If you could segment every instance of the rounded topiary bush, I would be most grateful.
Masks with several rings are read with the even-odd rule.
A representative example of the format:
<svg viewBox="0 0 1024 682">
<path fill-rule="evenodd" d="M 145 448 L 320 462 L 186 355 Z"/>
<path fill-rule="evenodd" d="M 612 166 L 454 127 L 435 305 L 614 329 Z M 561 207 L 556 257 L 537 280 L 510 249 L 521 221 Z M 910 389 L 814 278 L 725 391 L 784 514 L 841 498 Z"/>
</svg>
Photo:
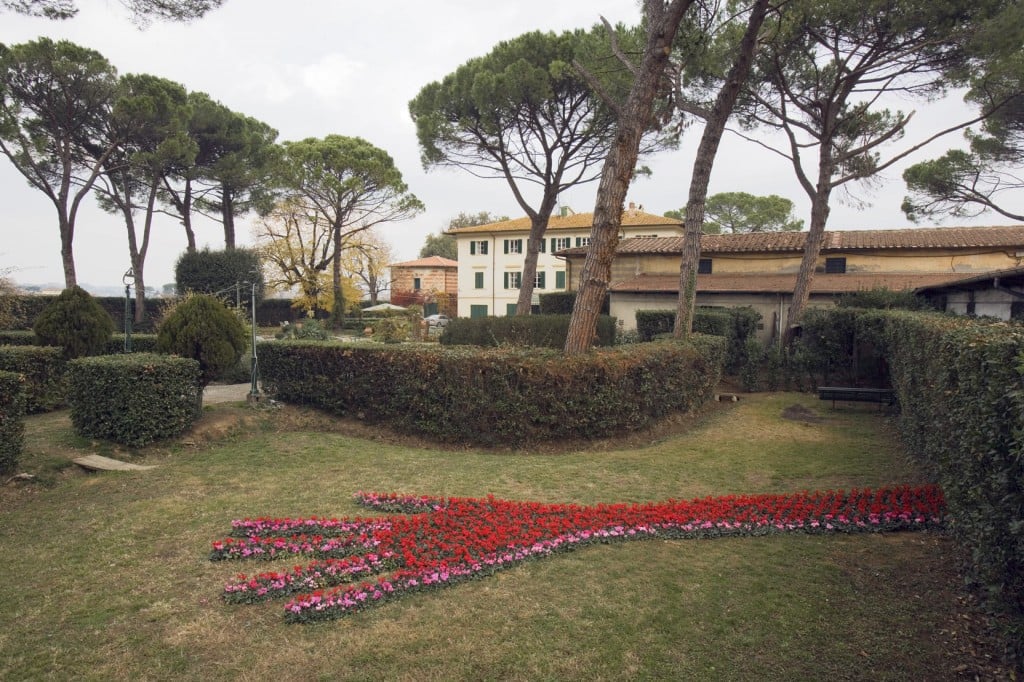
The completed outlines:
<svg viewBox="0 0 1024 682">
<path fill-rule="evenodd" d="M 170 310 L 159 327 L 156 345 L 159 352 L 173 354 L 197 360 L 200 366 L 200 384 L 204 387 L 225 371 L 235 366 L 247 348 L 247 336 L 245 327 L 239 318 L 218 299 L 210 295 L 194 294 L 188 296 Z"/>
<path fill-rule="evenodd" d="M 89 293 L 76 285 L 66 289 L 39 314 L 34 323 L 33 331 L 43 345 L 57 346 L 63 348 L 66 357 L 70 359 L 79 357 L 103 354 L 114 331 L 114 323 L 111 317 Z"/>
</svg>

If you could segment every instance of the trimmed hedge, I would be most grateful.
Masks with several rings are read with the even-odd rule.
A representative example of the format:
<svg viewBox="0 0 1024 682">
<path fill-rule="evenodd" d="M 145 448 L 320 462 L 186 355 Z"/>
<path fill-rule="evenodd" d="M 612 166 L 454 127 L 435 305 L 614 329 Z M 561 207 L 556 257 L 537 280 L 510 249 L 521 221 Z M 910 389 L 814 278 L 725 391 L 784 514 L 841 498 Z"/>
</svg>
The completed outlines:
<svg viewBox="0 0 1024 682">
<path fill-rule="evenodd" d="M 40 340 L 36 337 L 35 333 L 29 330 L 11 330 L 7 331 L 0 331 L 0 345 L 30 346 L 35 345 L 41 345 Z"/>
<path fill-rule="evenodd" d="M 452 320 L 438 339 L 442 345 L 457 345 L 492 346 L 511 345 L 521 347 L 538 347 L 560 349 L 564 347 L 570 319 L 570 315 L 531 315 L 477 318 L 457 318 Z M 602 314 L 597 321 L 597 346 L 610 346 L 614 344 L 615 334 L 615 318 Z"/>
<path fill-rule="evenodd" d="M 1006 637 L 1018 666 L 1024 665 L 1024 325 L 918 312 L 838 309 L 821 313 L 820 325 L 855 330 L 858 338 L 873 343 L 886 361 L 900 405 L 899 430 L 908 450 L 942 485 L 951 514 L 951 530 L 965 551 L 966 573 L 991 608 L 1007 615 L 1011 625 Z M 829 343 L 835 354 L 832 365 L 851 363 L 853 343 Z"/>
<path fill-rule="evenodd" d="M 133 333 L 131 336 L 131 352 L 140 352 L 147 353 L 156 352 L 156 345 L 157 335 L 148 333 Z M 123 353 L 125 340 L 123 332 L 119 334 L 115 333 L 107 344 L 105 349 L 105 353 L 110 355 Z"/>
<path fill-rule="evenodd" d="M 559 292 L 543 293 L 539 295 L 539 310 L 540 314 L 563 314 L 568 315 L 572 313 L 577 292 L 573 291 L 567 291 L 565 292 Z M 605 315 L 609 314 L 610 308 L 610 297 L 606 294 L 599 312 Z"/>
<path fill-rule="evenodd" d="M 200 400 L 199 363 L 191 359 L 152 354 L 129 354 L 81 358 L 68 363 L 68 399 L 72 424 L 81 436 L 100 438 L 135 447 L 178 435 L 191 426 L 196 416 L 196 407 Z"/>
<path fill-rule="evenodd" d="M 259 326 L 276 326 L 285 321 L 294 321 L 303 317 L 303 313 L 292 308 L 292 299 L 264 299 L 257 302 L 257 322 Z M 16 297 L 17 305 L 17 330 L 30 330 L 35 319 L 44 308 L 55 299 L 56 295 L 22 295 Z M 150 298 L 145 300 L 144 320 L 141 324 L 133 322 L 133 330 L 151 332 L 154 327 L 154 322 L 161 317 L 164 308 L 176 299 L 160 298 Z M 115 323 L 115 335 L 124 329 L 124 297 L 93 297 L 109 313 Z M 11 343 L 1 338 L 12 332 L 3 330 L 0 334 L 0 343 Z M 248 311 L 248 293 L 243 300 Z M 134 311 L 134 298 L 131 303 Z"/>
<path fill-rule="evenodd" d="M 281 401 L 314 406 L 336 414 L 385 423 L 400 431 L 422 435 L 444 442 L 520 445 L 549 439 L 601 437 L 643 428 L 666 414 L 691 410 L 709 399 L 721 375 L 725 343 L 718 338 L 698 336 L 685 343 L 636 344 L 569 357 L 549 350 L 528 349 L 415 346 L 372 346 L 339 343 L 279 342 L 261 344 L 259 351 L 264 386 Z"/>
<path fill-rule="evenodd" d="M 24 399 L 26 413 L 38 413 L 56 409 L 65 405 L 66 391 L 64 376 L 67 361 L 61 348 L 49 346 L 0 346 L 0 370 L 14 372 L 24 376 Z"/>
<path fill-rule="evenodd" d="M 24 423 L 23 418 L 25 410 L 24 392 L 23 388 L 25 383 L 24 376 L 13 372 L 0 371 L 0 473 L 11 473 L 17 468 L 22 450 L 24 438 Z"/>
<path fill-rule="evenodd" d="M 732 375 L 737 372 L 748 363 L 749 346 L 748 341 L 755 333 L 762 316 L 752 308 L 744 306 L 731 308 L 701 308 L 695 311 L 692 332 L 727 338 L 727 352 L 725 370 Z M 636 312 L 637 331 L 641 341 L 646 342 L 667 334 L 671 334 L 674 329 L 676 310 L 642 310 Z"/>
</svg>

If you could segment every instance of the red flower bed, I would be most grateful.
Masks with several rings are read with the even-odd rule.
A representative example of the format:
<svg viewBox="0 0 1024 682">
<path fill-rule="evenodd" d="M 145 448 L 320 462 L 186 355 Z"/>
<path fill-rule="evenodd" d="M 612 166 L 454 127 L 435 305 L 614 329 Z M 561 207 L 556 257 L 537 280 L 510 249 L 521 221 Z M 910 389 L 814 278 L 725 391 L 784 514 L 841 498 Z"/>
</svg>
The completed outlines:
<svg viewBox="0 0 1024 682">
<path fill-rule="evenodd" d="M 233 522 L 233 535 L 213 543 L 212 559 L 268 559 L 300 555 L 318 557 L 314 562 L 283 572 L 266 572 L 250 577 L 242 574 L 225 586 L 225 599 L 230 602 L 251 602 L 295 594 L 285 607 L 287 621 L 298 622 L 334 618 L 411 593 L 486 575 L 519 562 L 597 542 L 645 538 L 706 538 L 727 535 L 757 535 L 786 532 L 849 532 L 911 530 L 937 526 L 942 523 L 946 504 L 937 485 L 774 495 L 740 495 L 645 504 L 604 504 L 589 506 L 506 501 L 493 498 L 437 498 L 358 492 L 355 500 L 374 509 L 410 514 L 366 519 L 247 519 Z M 364 576 L 389 571 L 374 582 L 353 583 Z"/>
</svg>

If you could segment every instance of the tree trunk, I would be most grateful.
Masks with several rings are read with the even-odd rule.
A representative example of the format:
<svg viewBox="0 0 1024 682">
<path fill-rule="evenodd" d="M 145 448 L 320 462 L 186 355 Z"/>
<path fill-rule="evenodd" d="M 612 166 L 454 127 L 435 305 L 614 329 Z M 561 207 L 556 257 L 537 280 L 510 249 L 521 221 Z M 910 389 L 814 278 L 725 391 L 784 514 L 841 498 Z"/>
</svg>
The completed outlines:
<svg viewBox="0 0 1024 682">
<path fill-rule="evenodd" d="M 830 210 L 829 203 L 831 187 L 826 181 L 825 185 L 819 182 L 816 195 L 813 199 L 811 217 L 806 243 L 791 302 L 782 336 L 783 345 L 788 347 L 793 339 L 793 335 L 809 299 L 810 287 L 821 250 L 824 242 L 825 228 Z"/>
<path fill-rule="evenodd" d="M 191 217 L 192 189 L 191 182 L 189 179 L 186 183 L 184 198 L 180 210 L 182 217 L 182 222 L 186 235 L 188 253 L 195 253 L 197 249 L 195 234 L 192 225 Z"/>
<path fill-rule="evenodd" d="M 344 314 L 344 296 L 341 283 L 341 257 L 342 241 L 341 224 L 334 226 L 332 234 L 333 247 L 332 270 L 332 280 L 333 304 L 330 317 L 330 325 L 333 329 L 340 330 L 343 324 Z"/>
<path fill-rule="evenodd" d="M 235 233 L 233 193 L 228 187 L 222 187 L 222 192 L 221 211 L 225 240 L 225 250 L 231 250 L 235 249 Z"/>
<path fill-rule="evenodd" d="M 705 126 L 693 166 L 684 223 L 684 245 L 680 263 L 679 292 L 673 334 L 674 338 L 685 338 L 691 333 L 695 306 L 697 272 L 700 259 L 700 236 L 703 230 L 707 192 L 714 163 L 725 127 L 750 71 L 757 46 L 757 38 L 766 16 L 769 0 L 758 0 L 752 8 L 745 33 L 741 41 L 737 55 L 722 85 Z"/>
<path fill-rule="evenodd" d="M 640 140 L 651 119 L 653 104 L 680 21 L 693 0 L 673 0 L 669 4 L 655 0 L 644 0 L 644 12 L 647 23 L 646 45 L 642 61 L 618 120 L 615 140 L 605 160 L 597 194 L 590 244 L 580 277 L 580 286 L 575 301 L 564 350 L 566 354 L 579 354 L 590 348 L 596 335 L 597 320 L 608 288 L 611 266 L 618 240 L 624 201 L 637 162 Z"/>
<path fill-rule="evenodd" d="M 700 239 L 704 220 L 707 179 L 702 183 L 704 188 L 698 189 L 694 186 L 697 181 L 697 166 L 700 162 L 700 151 L 694 165 L 693 176 L 691 180 L 690 196 L 685 210 L 684 223 L 684 236 L 680 267 L 679 290 L 673 332 L 674 338 L 686 338 L 691 334 L 694 315 L 698 269 L 700 257 Z M 708 179 L 713 159 L 708 159 L 706 175 Z"/>
<path fill-rule="evenodd" d="M 531 229 L 527 242 L 519 294 L 516 309 L 516 315 L 530 315 L 532 308 L 532 299 L 536 278 L 540 244 L 542 243 L 557 198 L 557 194 L 553 192 L 545 197 L 538 212 L 531 219 Z"/>
<path fill-rule="evenodd" d="M 62 213 L 59 218 L 60 226 L 61 248 L 61 254 L 65 280 L 65 288 L 69 288 L 74 287 L 77 283 L 75 266 L 73 254 L 73 226 L 67 216 Z"/>
</svg>

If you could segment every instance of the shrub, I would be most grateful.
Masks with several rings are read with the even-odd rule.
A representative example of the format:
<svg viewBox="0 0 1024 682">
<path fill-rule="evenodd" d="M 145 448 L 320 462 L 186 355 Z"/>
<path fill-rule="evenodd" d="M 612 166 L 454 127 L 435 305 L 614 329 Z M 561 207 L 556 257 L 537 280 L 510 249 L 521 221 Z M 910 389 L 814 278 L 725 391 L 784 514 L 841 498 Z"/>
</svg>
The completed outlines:
<svg viewBox="0 0 1024 682">
<path fill-rule="evenodd" d="M 876 287 L 876 288 L 843 294 L 836 299 L 836 307 L 843 307 L 877 309 L 897 309 L 927 311 L 937 309 L 931 302 L 909 290 L 897 291 L 890 290 L 884 287 Z"/>
<path fill-rule="evenodd" d="M 65 290 L 40 313 L 33 326 L 34 333 L 44 345 L 58 346 L 64 349 L 65 356 L 69 359 L 103 353 L 114 329 L 114 324 L 110 315 L 83 289 L 76 285 Z"/>
<path fill-rule="evenodd" d="M 190 359 L 141 353 L 78 359 L 68 364 L 69 400 L 71 421 L 77 432 L 85 437 L 106 439 L 136 448 L 161 439 L 179 435 L 193 423 L 196 414 L 195 407 L 201 389 L 199 385 L 199 363 Z"/>
<path fill-rule="evenodd" d="M 355 416 L 447 442 L 468 442 L 516 445 L 557 438 L 593 438 L 638 429 L 667 414 L 691 409 L 709 399 L 720 377 L 725 344 L 719 339 L 699 336 L 686 343 L 637 344 L 572 356 L 540 349 L 447 347 L 422 345 L 376 346 L 331 343 L 277 342 L 259 346 L 264 385 L 282 401 L 312 405 L 337 414 Z"/>
<path fill-rule="evenodd" d="M 131 352 L 156 352 L 157 335 L 146 333 L 133 333 L 131 336 Z M 106 347 L 105 354 L 119 354 L 124 352 L 125 339 L 123 334 L 115 334 L 109 341 Z"/>
<path fill-rule="evenodd" d="M 0 345 L 30 346 L 35 345 L 41 345 L 38 339 L 32 331 L 17 330 L 15 331 L 0 331 Z"/>
<path fill-rule="evenodd" d="M 24 384 L 24 376 L 12 372 L 0 371 L 0 473 L 10 473 L 15 470 L 19 462 L 23 446 L 24 428 L 23 414 L 25 409 L 23 388 Z"/>
<path fill-rule="evenodd" d="M 332 338 L 331 333 L 324 327 L 320 321 L 313 319 L 303 319 L 293 324 L 286 322 L 282 323 L 280 331 L 274 336 L 278 339 L 293 339 L 326 340 Z"/>
<path fill-rule="evenodd" d="M 396 343 L 406 341 L 410 338 L 410 325 L 409 320 L 403 317 L 395 316 L 390 316 L 377 320 L 373 325 L 373 336 L 374 340 L 386 343 Z"/>
<path fill-rule="evenodd" d="M 749 306 L 729 308 L 700 308 L 695 311 L 692 327 L 693 332 L 727 338 L 727 354 L 725 370 L 730 374 L 736 374 L 746 363 L 747 341 L 755 335 L 761 315 Z M 676 310 L 643 310 L 636 312 L 637 332 L 641 341 L 649 341 L 671 335 L 675 324 Z"/>
<path fill-rule="evenodd" d="M 570 315 L 531 315 L 478 318 L 457 318 L 452 320 L 439 338 L 442 345 L 461 345 L 492 346 L 507 345 L 523 347 L 544 347 L 558 349 L 564 348 Z M 596 346 L 612 346 L 615 341 L 615 319 L 605 315 L 598 317 Z"/>
<path fill-rule="evenodd" d="M 66 389 L 64 377 L 66 365 L 64 354 L 60 348 L 45 346 L 0 346 L 0 370 L 18 373 L 24 377 L 24 400 L 26 413 L 35 413 L 49 411 L 65 405 Z"/>
<path fill-rule="evenodd" d="M 157 336 L 157 351 L 164 353 L 170 353 L 197 360 L 200 367 L 200 381 L 204 387 L 221 374 L 237 365 L 247 346 L 247 334 L 244 326 L 235 313 L 230 310 L 219 300 L 211 295 L 196 294 L 187 297 L 170 310 L 160 326 Z"/>
<path fill-rule="evenodd" d="M 1021 325 L 918 312 L 837 308 L 833 310 L 807 310 L 798 348 L 805 348 L 819 369 L 855 365 L 861 343 L 870 345 L 887 366 L 900 405 L 899 430 L 907 449 L 943 487 L 952 519 L 949 527 L 964 551 L 967 577 L 992 609 L 1008 616 L 1007 639 L 1018 665 L 1024 664 L 1024 329 Z"/>
<path fill-rule="evenodd" d="M 15 327 L 21 315 L 19 303 L 19 297 L 13 284 L 9 278 L 4 275 L 8 270 L 0 270 L 0 329 L 11 329 Z"/>
<path fill-rule="evenodd" d="M 178 293 L 182 295 L 190 292 L 217 295 L 233 301 L 237 308 L 249 301 L 251 292 L 251 282 L 256 281 L 256 298 L 258 303 L 262 298 L 264 285 L 259 256 L 254 250 L 244 249 L 233 249 L 214 251 L 204 249 L 199 251 L 182 253 L 175 266 L 175 280 Z"/>
</svg>

